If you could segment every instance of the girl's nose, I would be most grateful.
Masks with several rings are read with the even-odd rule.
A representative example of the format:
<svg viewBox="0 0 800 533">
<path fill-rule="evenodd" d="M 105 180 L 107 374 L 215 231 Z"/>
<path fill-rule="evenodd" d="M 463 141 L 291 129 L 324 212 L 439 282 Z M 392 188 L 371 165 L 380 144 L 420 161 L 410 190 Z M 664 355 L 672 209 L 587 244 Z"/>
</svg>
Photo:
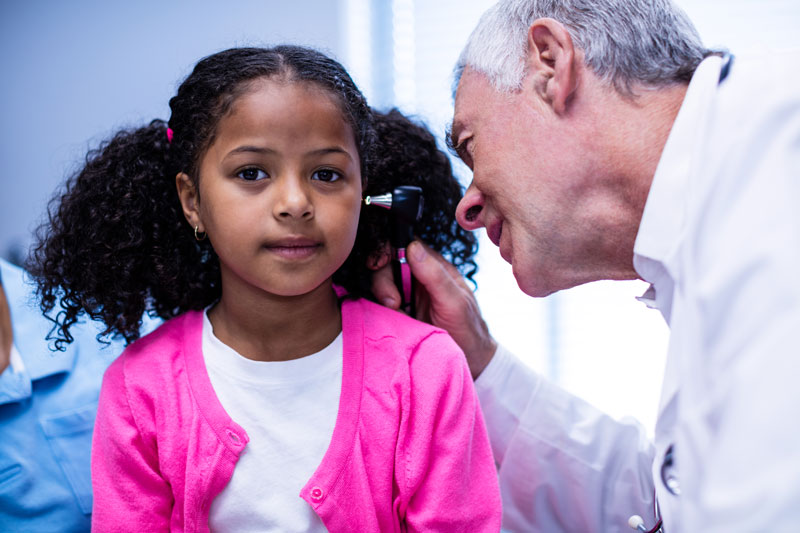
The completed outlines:
<svg viewBox="0 0 800 533">
<path fill-rule="evenodd" d="M 481 192 L 475 186 L 472 182 L 459 203 L 456 210 L 456 217 L 459 224 L 466 230 L 475 230 L 484 226 L 481 215 L 484 207 L 484 198 Z"/>
<path fill-rule="evenodd" d="M 314 213 L 313 204 L 307 191 L 300 179 L 290 178 L 282 180 L 279 186 L 278 198 L 274 206 L 274 214 L 281 219 L 288 219 L 292 218 L 301 219 L 307 219 L 312 218 Z"/>
</svg>

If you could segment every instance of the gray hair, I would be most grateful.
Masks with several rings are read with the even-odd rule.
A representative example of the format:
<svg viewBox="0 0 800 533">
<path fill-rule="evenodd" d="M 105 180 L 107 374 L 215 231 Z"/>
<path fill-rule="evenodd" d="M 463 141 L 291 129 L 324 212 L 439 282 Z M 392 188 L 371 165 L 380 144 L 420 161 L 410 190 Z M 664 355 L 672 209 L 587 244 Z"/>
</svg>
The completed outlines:
<svg viewBox="0 0 800 533">
<path fill-rule="evenodd" d="M 613 85 L 621 94 L 632 95 L 634 86 L 658 87 L 689 81 L 697 66 L 711 52 L 703 47 L 700 37 L 687 15 L 669 0 L 501 0 L 483 15 L 462 52 L 455 69 L 454 92 L 466 65 L 485 75 L 496 89 L 507 93 L 519 89 L 526 73 L 527 35 L 530 25 L 537 19 L 545 17 L 557 20 L 567 28 L 576 47 L 584 52 L 586 65 L 599 77 Z"/>
</svg>

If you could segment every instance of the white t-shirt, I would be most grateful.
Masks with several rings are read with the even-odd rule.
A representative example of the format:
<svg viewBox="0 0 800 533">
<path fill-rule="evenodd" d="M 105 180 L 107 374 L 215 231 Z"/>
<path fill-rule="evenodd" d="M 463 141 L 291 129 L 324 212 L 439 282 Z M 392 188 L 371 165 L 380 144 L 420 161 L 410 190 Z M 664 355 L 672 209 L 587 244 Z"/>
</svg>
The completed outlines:
<svg viewBox="0 0 800 533">
<path fill-rule="evenodd" d="M 319 465 L 330 443 L 336 419 L 341 388 L 343 351 L 341 334 L 328 346 L 318 353 L 286 362 L 263 362 L 247 359 L 220 341 L 214 334 L 206 312 L 204 316 L 202 350 L 211 383 L 224 409 L 248 433 L 249 441 L 239 459 L 230 482 L 214 500 L 210 509 L 209 525 L 212 531 L 251 532 L 321 532 L 327 530 L 314 511 L 298 494 Z"/>
</svg>

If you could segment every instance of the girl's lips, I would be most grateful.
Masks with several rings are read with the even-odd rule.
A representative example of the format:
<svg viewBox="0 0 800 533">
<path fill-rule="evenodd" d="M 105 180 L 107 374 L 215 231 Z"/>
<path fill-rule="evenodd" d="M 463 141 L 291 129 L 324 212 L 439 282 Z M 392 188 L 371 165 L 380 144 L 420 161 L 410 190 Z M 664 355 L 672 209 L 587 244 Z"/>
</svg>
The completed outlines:
<svg viewBox="0 0 800 533">
<path fill-rule="evenodd" d="M 288 259 L 302 259 L 310 257 L 316 253 L 323 245 L 319 242 L 311 239 L 303 238 L 287 238 L 267 244 L 265 248 L 269 251 L 281 257 Z"/>
<path fill-rule="evenodd" d="M 273 253 L 287 259 L 302 259 L 310 257 L 316 253 L 319 249 L 321 245 L 313 245 L 309 246 L 268 246 L 267 249 Z"/>
</svg>

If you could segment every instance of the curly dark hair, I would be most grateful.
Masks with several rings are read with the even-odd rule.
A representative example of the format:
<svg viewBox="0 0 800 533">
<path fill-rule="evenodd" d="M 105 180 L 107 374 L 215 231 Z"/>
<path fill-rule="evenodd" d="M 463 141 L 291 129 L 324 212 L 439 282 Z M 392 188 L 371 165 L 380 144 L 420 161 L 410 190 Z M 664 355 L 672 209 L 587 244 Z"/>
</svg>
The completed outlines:
<svg viewBox="0 0 800 533">
<path fill-rule="evenodd" d="M 83 168 L 67 180 L 63 191 L 52 200 L 48 209 L 48 222 L 39 227 L 27 267 L 38 283 L 41 310 L 56 324 L 51 336 L 60 350 L 73 340 L 69 331 L 83 313 L 106 324 L 99 337 L 120 336 L 128 343 L 138 338 L 144 315 L 168 319 L 190 310 L 203 309 L 221 297 L 220 262 L 208 240 L 196 241 L 185 218 L 175 186 L 175 175 L 184 171 L 197 186 L 199 161 L 214 140 L 218 123 L 257 79 L 278 76 L 289 82 L 315 84 L 333 96 L 354 133 L 365 188 L 370 172 L 385 168 L 373 158 L 376 142 L 373 112 L 341 64 L 317 51 L 303 47 L 283 45 L 270 48 L 233 48 L 201 59 L 170 101 L 171 117 L 168 123 L 157 119 L 138 129 L 122 130 L 88 154 Z M 366 213 L 353 253 L 333 278 L 354 297 L 370 297 L 366 258 L 386 241 L 380 234 L 361 230 L 362 226 L 388 224 L 376 213 Z M 430 238 L 441 252 L 450 252 L 447 241 L 432 232 L 452 232 L 454 217 L 451 209 L 447 223 L 435 222 L 419 236 Z M 460 234 L 450 240 L 456 244 L 449 255 L 464 264 L 470 259 Z M 460 196 L 459 188 L 440 192 Z M 167 137 L 167 129 L 171 129 L 171 142 Z M 453 179 L 447 166 L 447 178 Z"/>
</svg>

